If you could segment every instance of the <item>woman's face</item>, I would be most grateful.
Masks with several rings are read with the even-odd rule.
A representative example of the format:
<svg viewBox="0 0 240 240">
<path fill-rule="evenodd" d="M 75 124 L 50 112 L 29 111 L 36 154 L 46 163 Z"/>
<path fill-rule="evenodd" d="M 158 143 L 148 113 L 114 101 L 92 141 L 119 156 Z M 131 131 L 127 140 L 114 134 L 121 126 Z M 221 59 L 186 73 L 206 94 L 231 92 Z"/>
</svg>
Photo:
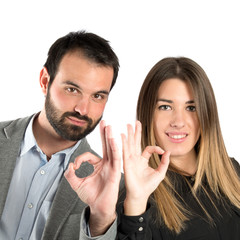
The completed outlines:
<svg viewBox="0 0 240 240">
<path fill-rule="evenodd" d="M 193 93 L 187 83 L 177 78 L 173 78 L 164 81 L 159 88 L 157 101 L 154 114 L 154 131 L 156 140 L 158 145 L 166 151 L 170 151 L 173 158 L 179 158 L 187 159 L 192 158 L 196 159 L 196 155 L 194 147 L 198 140 L 200 135 L 199 123 L 197 115 L 196 110 Z"/>
</svg>

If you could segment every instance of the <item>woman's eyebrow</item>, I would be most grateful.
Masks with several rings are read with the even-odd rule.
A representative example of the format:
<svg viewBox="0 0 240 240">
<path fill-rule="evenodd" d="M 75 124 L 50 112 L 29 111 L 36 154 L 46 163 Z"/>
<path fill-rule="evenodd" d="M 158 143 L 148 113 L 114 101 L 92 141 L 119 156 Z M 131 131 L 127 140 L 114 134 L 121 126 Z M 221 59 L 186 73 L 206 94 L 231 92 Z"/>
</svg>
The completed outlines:
<svg viewBox="0 0 240 240">
<path fill-rule="evenodd" d="M 173 101 L 171 100 L 165 99 L 159 98 L 161 99 L 157 99 L 157 102 L 162 101 L 162 102 L 173 103 Z"/>
<path fill-rule="evenodd" d="M 173 101 L 171 100 L 160 98 L 161 99 L 157 99 L 157 102 L 161 101 L 162 102 L 173 103 Z M 193 100 L 188 100 L 190 101 L 186 101 L 185 104 L 193 104 L 196 102 Z"/>
<path fill-rule="evenodd" d="M 194 104 L 196 102 L 194 100 L 190 100 L 185 103 L 187 104 Z"/>
</svg>

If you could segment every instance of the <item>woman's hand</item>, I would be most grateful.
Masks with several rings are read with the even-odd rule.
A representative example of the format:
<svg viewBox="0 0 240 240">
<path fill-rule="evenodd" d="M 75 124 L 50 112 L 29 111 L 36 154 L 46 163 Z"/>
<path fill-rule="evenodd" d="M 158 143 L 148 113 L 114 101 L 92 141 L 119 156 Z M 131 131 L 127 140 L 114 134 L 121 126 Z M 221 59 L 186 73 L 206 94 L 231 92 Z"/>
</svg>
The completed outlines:
<svg viewBox="0 0 240 240">
<path fill-rule="evenodd" d="M 121 177 L 121 160 L 117 145 L 112 136 L 111 126 L 106 126 L 104 121 L 101 121 L 100 128 L 103 152 L 103 158 L 101 159 L 89 152 L 83 154 L 76 158 L 74 163 L 70 163 L 65 175 L 65 176 L 72 188 L 78 195 L 80 199 L 90 207 L 90 218 L 89 222 L 90 226 L 91 236 L 95 236 L 103 234 L 112 223 L 116 217 L 116 205 L 118 197 L 120 179 Z M 87 161 L 94 166 L 94 172 L 90 176 L 83 178 L 78 178 L 75 174 L 75 170 L 79 168 L 82 163 Z"/>
<path fill-rule="evenodd" d="M 122 133 L 123 159 L 123 166 L 125 178 L 126 192 L 126 198 L 124 204 L 124 215 L 139 215 L 145 212 L 148 199 L 151 194 L 157 187 L 164 178 L 168 168 L 169 162 L 170 152 L 164 152 L 160 147 L 156 146 L 147 146 L 143 152 L 141 152 L 141 123 L 136 120 L 135 133 L 131 125 L 127 125 L 128 138 Z M 153 153 L 158 153 L 156 154 L 162 155 L 161 162 L 158 167 L 154 169 L 149 166 L 149 159 Z"/>
</svg>

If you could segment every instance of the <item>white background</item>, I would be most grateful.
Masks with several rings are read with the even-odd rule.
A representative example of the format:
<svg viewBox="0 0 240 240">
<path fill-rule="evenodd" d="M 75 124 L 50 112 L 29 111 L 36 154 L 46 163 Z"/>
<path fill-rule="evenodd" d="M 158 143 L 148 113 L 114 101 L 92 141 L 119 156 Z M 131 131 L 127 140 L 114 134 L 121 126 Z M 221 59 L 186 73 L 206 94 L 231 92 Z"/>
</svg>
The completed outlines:
<svg viewBox="0 0 240 240">
<path fill-rule="evenodd" d="M 154 64 L 162 58 L 169 56 L 184 56 L 192 58 L 202 66 L 209 77 L 214 89 L 219 109 L 219 115 L 223 134 L 229 155 L 240 161 L 240 146 L 239 141 L 240 133 L 239 98 L 240 77 L 239 73 L 240 39 L 240 13 L 239 1 L 227 0 L 168 0 L 160 1 L 148 0 L 144 1 L 138 0 L 115 1 L 111 0 L 64 0 L 43 0 L 39 1 L 27 0 L 9 0 L 0 2 L 0 108 L 0 121 L 8 120 L 26 116 L 41 110 L 44 103 L 44 98 L 41 92 L 38 80 L 40 71 L 46 59 L 49 47 L 55 40 L 71 31 L 86 30 L 97 34 L 110 41 L 111 45 L 119 58 L 121 66 L 117 83 L 112 91 L 104 113 L 104 119 L 113 126 L 114 134 L 121 149 L 120 133 L 125 132 L 127 123 L 134 123 L 136 103 L 140 87 L 147 73 Z M 92 147 L 101 155 L 101 146 L 98 126 L 89 138 Z"/>
</svg>

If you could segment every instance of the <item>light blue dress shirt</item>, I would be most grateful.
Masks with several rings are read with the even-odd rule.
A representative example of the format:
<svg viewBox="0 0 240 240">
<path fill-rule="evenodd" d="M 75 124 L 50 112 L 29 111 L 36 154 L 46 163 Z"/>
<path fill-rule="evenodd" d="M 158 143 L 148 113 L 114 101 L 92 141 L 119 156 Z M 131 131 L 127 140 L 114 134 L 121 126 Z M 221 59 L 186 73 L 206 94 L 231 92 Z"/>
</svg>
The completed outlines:
<svg viewBox="0 0 240 240">
<path fill-rule="evenodd" d="M 40 240 L 42 236 L 43 231 L 52 203 L 54 197 L 63 174 L 67 167 L 71 155 L 79 145 L 80 141 L 72 147 L 59 152 L 52 155 L 51 159 L 48 162 L 46 156 L 38 146 L 32 131 L 33 117 L 27 128 L 16 163 L 2 216 L 0 222 L 0 239 L 3 240 Z"/>
</svg>

